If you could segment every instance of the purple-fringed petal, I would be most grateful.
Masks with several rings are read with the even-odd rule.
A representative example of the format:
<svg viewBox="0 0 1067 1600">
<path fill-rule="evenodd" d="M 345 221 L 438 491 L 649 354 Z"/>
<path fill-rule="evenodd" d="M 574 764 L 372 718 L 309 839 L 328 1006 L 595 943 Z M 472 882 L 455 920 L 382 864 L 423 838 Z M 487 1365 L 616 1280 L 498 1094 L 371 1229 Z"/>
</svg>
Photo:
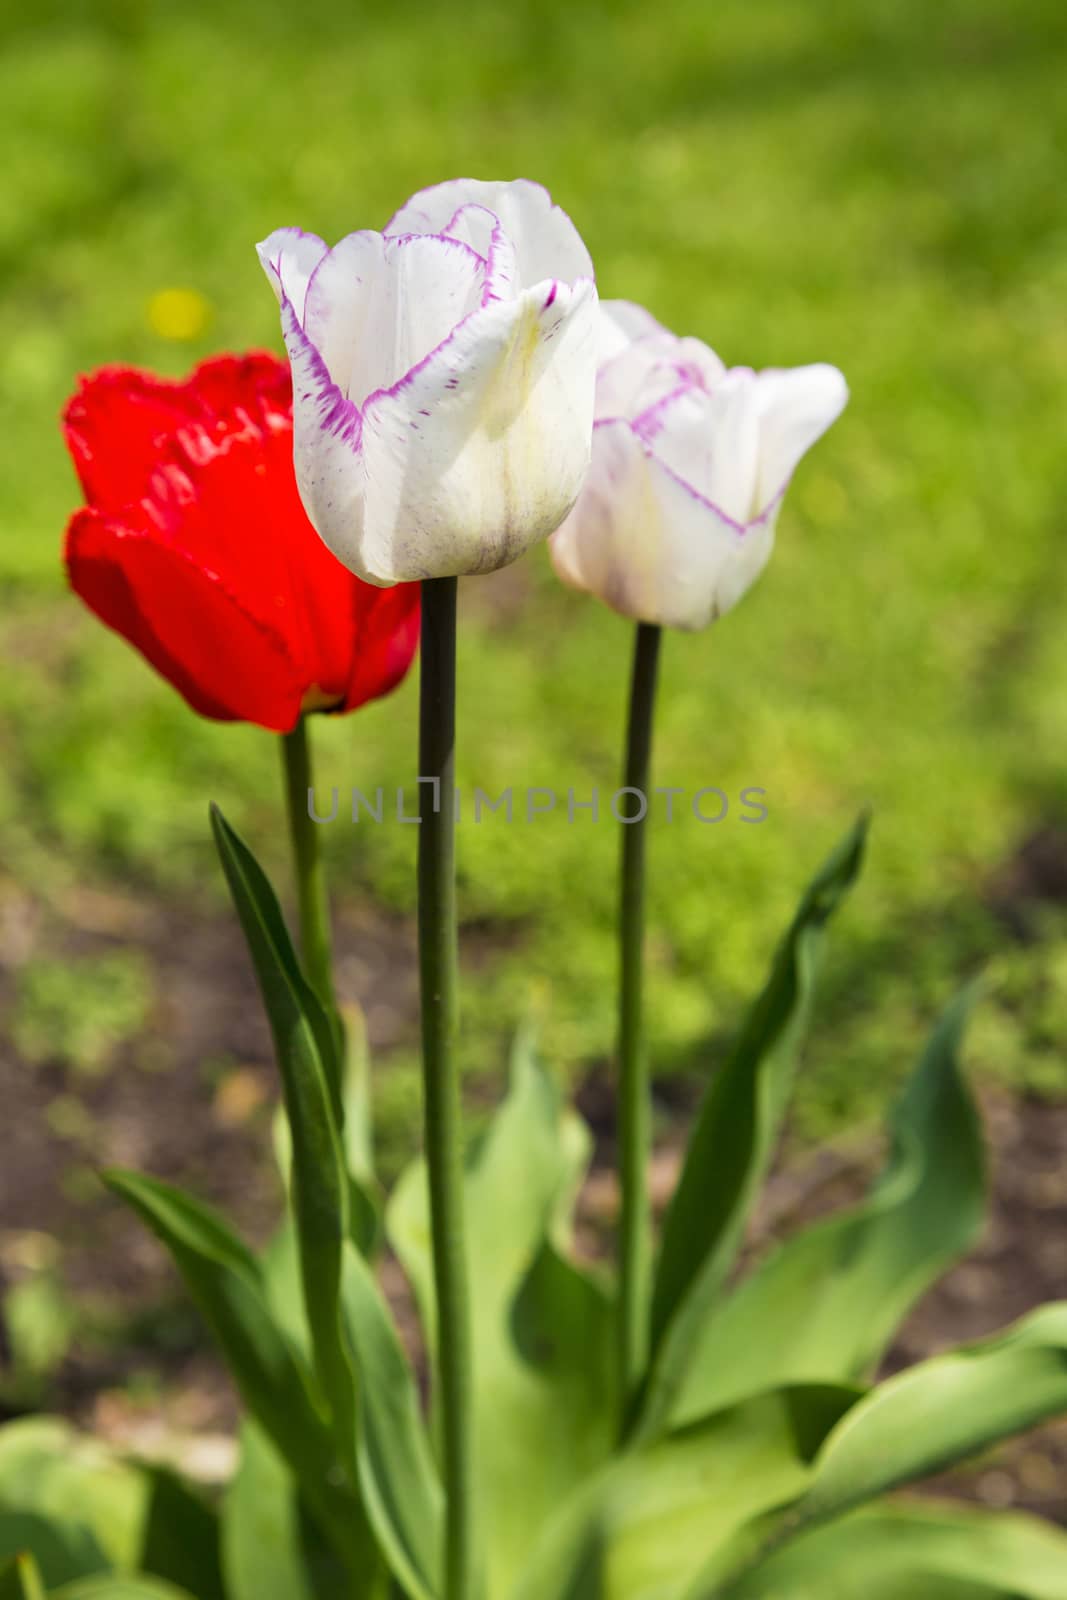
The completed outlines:
<svg viewBox="0 0 1067 1600">
<path fill-rule="evenodd" d="M 542 186 L 524 179 L 505 181 L 456 179 L 420 191 L 395 214 L 384 230 L 388 236 L 409 233 L 443 233 L 459 211 L 470 204 L 483 207 L 495 215 L 515 248 L 520 286 L 525 288 L 556 278 L 573 283 L 579 279 L 595 277 L 591 258 L 573 223 Z"/>
<path fill-rule="evenodd" d="M 298 321 L 302 324 L 304 317 L 306 293 L 310 278 L 327 252 L 327 247 L 322 239 L 293 226 L 276 230 L 256 247 L 260 261 L 280 302 L 284 297 L 291 304 Z"/>
<path fill-rule="evenodd" d="M 294 462 L 297 484 L 307 515 L 322 539 L 352 571 L 360 571 L 349 558 L 358 551 L 358 534 L 363 518 L 364 469 L 361 446 L 362 420 L 359 410 L 333 381 L 321 357 L 305 333 L 287 299 L 282 301 L 282 331 L 293 373 Z M 376 580 L 382 587 L 393 581 L 387 577 Z"/>
<path fill-rule="evenodd" d="M 550 541 L 551 558 L 559 575 L 572 586 L 594 593 L 621 614 L 636 620 L 687 630 L 698 630 L 735 605 L 760 574 L 773 549 L 774 518 L 766 519 L 742 531 L 652 455 L 631 426 L 622 420 L 597 424 L 590 471 L 578 505 Z"/>
<path fill-rule="evenodd" d="M 760 464 L 757 499 L 760 510 L 782 494 L 801 458 L 842 412 L 848 400 L 848 385 L 839 370 L 827 364 L 816 364 L 788 370 L 768 370 L 758 374 L 756 392 L 760 434 Z"/>
<path fill-rule="evenodd" d="M 468 204 L 461 207 L 450 220 L 445 230 L 445 236 L 463 241 L 480 254 L 486 262 L 487 276 L 484 301 L 515 298 L 519 291 L 519 277 L 517 259 L 514 246 L 497 217 L 482 205 Z"/>
<path fill-rule="evenodd" d="M 625 300 L 616 299 L 600 301 L 599 350 L 599 362 L 604 363 L 612 359 L 638 340 L 653 335 L 675 338 L 644 306 Z"/>
<path fill-rule="evenodd" d="M 491 302 L 461 323 L 452 336 L 392 389 L 372 397 L 364 411 L 365 503 L 358 571 L 379 582 L 384 573 L 397 580 L 490 571 L 507 564 L 558 526 L 576 499 L 588 464 L 595 374 L 596 293 L 589 280 L 573 288 L 559 284 L 526 291 L 519 300 Z"/>
<path fill-rule="evenodd" d="M 484 302 L 488 267 L 482 256 L 460 240 L 434 236 L 387 237 L 366 231 L 350 235 L 324 256 L 308 287 L 305 329 L 337 386 L 361 408 L 373 392 L 390 387 L 449 336 L 458 323 Z"/>
<path fill-rule="evenodd" d="M 714 351 L 694 338 L 679 338 L 660 325 L 643 307 L 627 301 L 601 302 L 599 329 L 600 362 L 596 408 L 597 420 L 621 417 L 632 421 L 677 391 L 692 387 L 709 390 L 721 380 L 727 369 Z"/>
<path fill-rule="evenodd" d="M 743 527 L 758 514 L 757 491 L 760 463 L 760 422 L 756 398 L 757 379 L 749 369 L 733 369 L 709 392 L 688 384 L 657 404 L 635 421 L 635 428 L 654 456 L 731 521 Z"/>
</svg>

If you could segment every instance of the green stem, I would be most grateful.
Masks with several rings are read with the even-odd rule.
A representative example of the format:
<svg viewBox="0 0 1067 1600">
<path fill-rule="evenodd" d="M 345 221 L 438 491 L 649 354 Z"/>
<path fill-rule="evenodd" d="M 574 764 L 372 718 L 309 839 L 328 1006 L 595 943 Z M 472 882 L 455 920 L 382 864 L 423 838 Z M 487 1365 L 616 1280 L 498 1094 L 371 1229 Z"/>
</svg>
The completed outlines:
<svg viewBox="0 0 1067 1600">
<path fill-rule="evenodd" d="M 454 759 L 456 617 L 456 578 L 423 580 L 420 680 L 420 825 L 418 863 L 418 918 L 425 1131 L 438 1328 L 439 1395 L 446 1502 L 443 1600 L 473 1600 L 474 1580 L 472 1469 L 472 1365 L 463 1205 L 461 1109 L 457 1056 L 457 967 L 454 844 L 455 814 Z"/>
<path fill-rule="evenodd" d="M 336 1009 L 333 987 L 329 907 L 319 843 L 319 828 L 310 815 L 309 795 L 313 782 L 306 716 L 301 716 L 293 730 L 282 736 L 283 761 L 285 776 L 289 827 L 298 897 L 302 956 L 309 983 L 332 1016 Z"/>
<path fill-rule="evenodd" d="M 646 843 L 652 730 L 661 629 L 657 626 L 639 623 L 635 638 L 624 783 L 645 796 L 644 808 L 634 796 L 626 809 L 631 819 L 622 826 L 619 921 L 620 986 L 619 997 L 619 1097 L 618 1158 L 621 1201 L 617 1338 L 622 1425 L 645 1370 L 648 1355 L 651 1254 L 648 1173 L 650 1146 L 650 1097 L 643 1024 L 643 964 Z"/>
</svg>

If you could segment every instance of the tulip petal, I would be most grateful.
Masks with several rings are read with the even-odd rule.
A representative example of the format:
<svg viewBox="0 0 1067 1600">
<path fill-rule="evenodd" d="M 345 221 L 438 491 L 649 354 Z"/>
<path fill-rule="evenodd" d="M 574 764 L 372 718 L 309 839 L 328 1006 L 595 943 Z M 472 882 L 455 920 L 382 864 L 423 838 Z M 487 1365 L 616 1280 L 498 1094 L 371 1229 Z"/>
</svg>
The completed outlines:
<svg viewBox="0 0 1067 1600">
<path fill-rule="evenodd" d="M 588 464 L 593 405 L 596 292 L 591 280 L 572 287 L 556 283 L 527 292 L 517 301 L 491 303 L 465 320 L 445 342 L 392 389 L 372 397 L 365 410 L 362 442 L 367 484 L 362 530 L 328 516 L 320 530 L 345 563 L 373 582 L 496 570 L 557 528 L 577 496 Z"/>
<path fill-rule="evenodd" d="M 74 515 L 67 533 L 66 560 L 72 588 L 106 625 L 122 635 L 180 692 L 194 711 L 216 720 L 247 720 L 278 732 L 291 730 L 299 716 L 303 684 L 281 633 L 248 614 L 233 591 L 186 552 L 157 542 L 157 530 L 144 507 L 119 524 L 88 507 Z"/>
<path fill-rule="evenodd" d="M 393 384 L 446 339 L 461 320 L 482 304 L 486 284 L 487 262 L 467 244 L 451 238 L 421 235 L 393 238 L 370 232 L 349 235 L 323 257 L 308 284 L 303 329 L 326 367 L 333 383 L 360 408 L 370 395 Z"/>
<path fill-rule="evenodd" d="M 595 593 L 619 613 L 631 618 L 686 630 L 698 630 L 734 606 L 759 575 L 772 552 L 774 535 L 772 516 L 742 530 L 653 455 L 629 423 L 610 420 L 596 425 L 592 463 L 580 504 L 550 541 L 551 560 L 560 576 L 571 585 Z"/>
<path fill-rule="evenodd" d="M 839 370 L 827 363 L 786 370 L 767 370 L 758 375 L 756 396 L 760 434 L 760 465 L 757 502 L 762 509 L 782 493 L 802 456 L 841 414 L 848 400 L 848 385 Z"/>
<path fill-rule="evenodd" d="M 734 369 L 709 393 L 694 387 L 681 388 L 638 418 L 633 426 L 657 459 L 738 527 L 744 527 L 755 514 L 760 442 L 755 374 L 747 369 Z"/>
<path fill-rule="evenodd" d="M 474 204 L 495 214 L 515 249 L 521 286 L 525 288 L 556 278 L 568 281 L 595 277 L 591 258 L 573 223 L 542 186 L 528 180 L 498 181 L 456 179 L 420 191 L 395 214 L 384 230 L 386 234 L 444 233 L 461 208 Z"/>
<path fill-rule="evenodd" d="M 670 338 L 674 337 L 647 309 L 637 303 L 619 299 L 600 301 L 599 360 L 603 363 L 612 359 L 638 340 L 651 335 L 665 335 Z"/>
<path fill-rule="evenodd" d="M 445 236 L 465 242 L 487 262 L 487 280 L 485 300 L 514 298 L 519 291 L 519 274 L 515 248 L 496 216 L 482 205 L 467 204 L 460 208 L 445 229 Z"/>
<path fill-rule="evenodd" d="M 143 496 L 158 463 L 161 443 L 186 423 L 199 422 L 241 430 L 250 416 L 289 425 L 290 387 L 287 371 L 273 355 L 255 352 L 239 357 L 224 355 L 201 363 L 186 381 L 172 381 L 138 369 L 116 366 L 102 368 L 82 380 L 63 414 L 64 434 L 87 501 L 102 510 L 117 509 Z"/>
<path fill-rule="evenodd" d="M 286 227 L 275 230 L 256 247 L 262 265 L 280 301 L 286 298 L 293 307 L 299 322 L 303 322 L 308 285 L 316 268 L 328 252 L 325 242 L 318 236 L 295 227 Z"/>
<path fill-rule="evenodd" d="M 599 367 L 596 407 L 598 421 L 617 416 L 634 421 L 668 396 L 690 387 L 711 391 L 726 374 L 725 365 L 711 349 L 695 338 L 679 338 L 658 323 L 646 309 L 632 302 L 617 300 L 601 302 L 599 324 Z"/>
</svg>

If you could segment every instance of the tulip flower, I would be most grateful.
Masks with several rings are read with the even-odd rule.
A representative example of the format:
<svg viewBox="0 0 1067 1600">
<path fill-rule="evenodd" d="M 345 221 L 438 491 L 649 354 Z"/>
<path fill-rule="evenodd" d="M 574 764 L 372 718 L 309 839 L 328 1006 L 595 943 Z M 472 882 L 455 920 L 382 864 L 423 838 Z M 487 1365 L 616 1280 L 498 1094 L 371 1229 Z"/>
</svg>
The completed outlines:
<svg viewBox="0 0 1067 1600">
<path fill-rule="evenodd" d="M 127 639 L 204 717 L 245 721 L 281 732 L 292 731 L 304 710 L 351 710 L 393 689 L 410 667 L 418 636 L 418 589 L 409 585 L 386 595 L 351 576 L 322 545 L 303 512 L 293 473 L 290 374 L 285 364 L 269 354 L 210 359 L 179 383 L 127 368 L 106 368 L 85 379 L 64 412 L 65 434 L 88 504 L 71 518 L 66 537 L 66 562 L 72 588 L 97 616 Z"/>
<path fill-rule="evenodd" d="M 572 586 L 592 592 L 620 613 L 641 622 L 696 631 L 732 608 L 758 577 L 771 555 L 780 504 L 793 472 L 803 454 L 839 415 L 848 398 L 844 378 L 834 367 L 820 364 L 785 370 L 729 369 L 697 339 L 675 337 L 640 307 L 624 302 L 605 302 L 600 309 L 600 353 L 592 466 L 579 502 L 549 543 L 556 573 Z"/>
<path fill-rule="evenodd" d="M 354 232 L 330 250 L 320 238 L 293 228 L 279 229 L 259 246 L 260 258 L 280 300 L 283 332 L 294 375 L 296 476 L 308 515 L 325 542 L 349 568 L 374 585 L 492 571 L 513 561 L 559 526 L 578 494 L 589 464 L 597 350 L 597 300 L 591 259 L 574 226 L 541 186 L 525 181 L 488 182 L 460 179 L 420 192 L 398 211 L 382 233 Z"/>
</svg>

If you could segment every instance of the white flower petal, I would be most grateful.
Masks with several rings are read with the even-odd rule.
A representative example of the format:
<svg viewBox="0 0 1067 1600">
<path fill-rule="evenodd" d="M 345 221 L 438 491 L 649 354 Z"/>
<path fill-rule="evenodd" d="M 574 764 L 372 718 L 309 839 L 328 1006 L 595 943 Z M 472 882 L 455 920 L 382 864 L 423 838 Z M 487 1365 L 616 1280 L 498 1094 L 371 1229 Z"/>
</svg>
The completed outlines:
<svg viewBox="0 0 1067 1600">
<path fill-rule="evenodd" d="M 619 300 L 602 302 L 599 329 L 600 363 L 596 409 L 597 420 L 619 417 L 634 420 L 669 395 L 690 386 L 709 389 L 722 379 L 727 369 L 716 354 L 695 338 L 679 338 L 660 325 L 644 308 L 632 302 Z"/>
<path fill-rule="evenodd" d="M 525 293 L 518 301 L 491 303 L 467 319 L 447 342 L 391 390 L 373 397 L 364 413 L 365 509 L 357 560 L 341 557 L 359 573 L 377 582 L 490 571 L 508 563 L 559 526 L 577 496 L 588 464 L 592 421 L 597 298 L 591 281 L 573 289 L 558 284 Z"/>
<path fill-rule="evenodd" d="M 346 396 L 362 407 L 369 395 L 395 383 L 449 336 L 459 321 L 482 303 L 486 288 L 486 264 L 468 245 L 449 238 L 426 236 L 389 239 L 372 232 L 351 234 L 324 256 L 309 285 L 304 327 L 334 381 Z"/>
<path fill-rule="evenodd" d="M 756 493 L 759 471 L 759 425 L 755 374 L 747 369 L 733 369 L 710 393 L 695 387 L 679 390 L 638 418 L 634 426 L 658 460 L 732 521 L 743 527 L 756 513 Z"/>
<path fill-rule="evenodd" d="M 760 421 L 760 464 L 757 497 L 760 510 L 770 504 L 784 489 L 801 457 L 840 415 L 848 399 L 847 383 L 839 370 L 827 364 L 814 365 L 781 371 L 769 370 L 759 374 L 757 382 L 757 404 Z"/>
<path fill-rule="evenodd" d="M 276 229 L 256 247 L 259 259 L 280 302 L 284 296 L 292 305 L 299 321 L 303 321 L 307 286 L 313 273 L 327 252 L 327 245 L 318 236 L 294 227 Z"/>
<path fill-rule="evenodd" d="M 638 340 L 654 334 L 675 337 L 641 305 L 621 299 L 600 301 L 599 340 L 599 360 L 606 363 Z"/>
<path fill-rule="evenodd" d="M 358 555 L 365 475 L 361 448 L 362 422 L 360 412 L 331 379 L 327 368 L 298 321 L 293 307 L 286 300 L 282 306 L 282 330 L 292 371 L 293 389 L 294 463 L 297 485 L 308 517 L 322 539 L 345 565 L 356 571 L 352 558 Z"/>
<path fill-rule="evenodd" d="M 519 291 L 519 276 L 515 248 L 496 216 L 482 205 L 467 204 L 460 208 L 445 229 L 445 235 L 468 244 L 487 262 L 489 299 L 513 299 Z"/>
<path fill-rule="evenodd" d="M 774 545 L 773 517 L 741 531 L 651 455 L 629 424 L 619 421 L 596 425 L 592 465 L 576 509 L 549 542 L 553 564 L 563 581 L 595 594 L 618 612 L 633 619 L 688 630 L 700 629 L 736 604 L 765 566 Z"/>
<path fill-rule="evenodd" d="M 727 368 L 719 356 L 707 345 L 694 337 L 685 337 L 677 340 L 676 362 L 680 371 L 691 381 L 701 387 L 711 390 L 726 376 Z"/>
<path fill-rule="evenodd" d="M 744 524 L 756 515 L 760 449 L 760 435 L 755 373 L 748 369 L 733 369 L 706 397 L 710 423 L 710 470 L 707 477 L 696 485 L 717 508 L 736 522 Z"/>
<path fill-rule="evenodd" d="M 523 179 L 504 181 L 457 179 L 420 191 L 395 214 L 383 231 L 389 235 L 444 232 L 459 210 L 468 205 L 483 206 L 497 217 L 515 249 L 521 288 L 526 288 L 555 278 L 568 283 L 595 275 L 590 255 L 572 222 L 541 185 Z"/>
</svg>

